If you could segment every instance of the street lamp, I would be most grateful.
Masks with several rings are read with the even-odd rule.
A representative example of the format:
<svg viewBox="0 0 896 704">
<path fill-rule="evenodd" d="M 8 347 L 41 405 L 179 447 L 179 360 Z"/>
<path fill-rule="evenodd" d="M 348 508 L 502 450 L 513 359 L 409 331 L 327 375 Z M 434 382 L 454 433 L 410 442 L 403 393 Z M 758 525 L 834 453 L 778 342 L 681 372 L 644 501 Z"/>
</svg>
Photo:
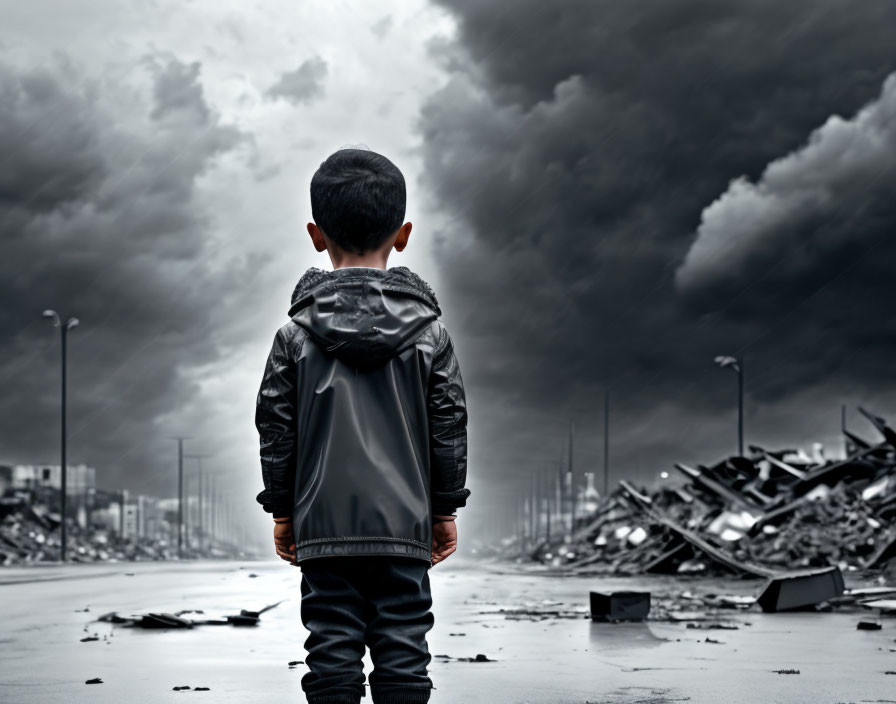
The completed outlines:
<svg viewBox="0 0 896 704">
<path fill-rule="evenodd" d="M 204 525 L 203 512 L 203 476 L 202 459 L 213 457 L 213 454 L 197 454 L 184 454 L 183 458 L 197 459 L 199 485 L 198 486 L 198 524 L 197 529 L 199 549 L 202 550 L 204 547 L 203 543 L 207 532 L 207 526 Z M 189 512 L 186 520 L 189 525 Z M 186 506 L 189 510 L 189 499 Z"/>
<path fill-rule="evenodd" d="M 732 369 L 738 375 L 738 455 L 743 457 L 743 400 L 744 378 L 744 360 L 742 355 L 739 359 L 732 356 L 716 356 L 714 360 L 720 367 Z"/>
<path fill-rule="evenodd" d="M 66 526 L 67 486 L 66 443 L 66 380 L 67 334 L 69 330 L 77 326 L 79 322 L 78 318 L 71 317 L 63 324 L 57 312 L 49 309 L 42 312 L 43 317 L 51 320 L 56 328 L 60 328 L 61 338 L 61 464 L 60 468 L 61 476 L 61 530 L 60 561 L 64 562 L 66 558 Z"/>
</svg>

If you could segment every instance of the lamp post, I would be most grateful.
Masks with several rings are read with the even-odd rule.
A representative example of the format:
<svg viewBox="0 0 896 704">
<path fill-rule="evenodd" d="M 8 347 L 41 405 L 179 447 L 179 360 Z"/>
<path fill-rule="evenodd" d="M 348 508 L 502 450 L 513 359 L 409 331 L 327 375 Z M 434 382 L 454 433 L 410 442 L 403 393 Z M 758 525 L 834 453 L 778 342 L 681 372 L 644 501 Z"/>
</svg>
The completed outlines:
<svg viewBox="0 0 896 704">
<path fill-rule="evenodd" d="M 743 355 L 739 358 L 731 356 L 717 356 L 714 360 L 720 367 L 732 369 L 738 375 L 738 455 L 743 457 L 743 406 L 744 384 L 744 362 Z"/>
<path fill-rule="evenodd" d="M 199 546 L 200 550 L 203 549 L 208 527 L 204 525 L 203 514 L 203 478 L 202 459 L 214 456 L 211 454 L 184 454 L 184 458 L 197 459 L 199 485 L 198 486 L 198 524 L 196 532 L 198 536 Z M 189 499 L 186 506 L 189 507 Z"/>
<path fill-rule="evenodd" d="M 56 311 L 49 309 L 42 312 L 43 317 L 51 320 L 56 328 L 60 328 L 61 338 L 61 462 L 60 466 L 61 484 L 61 524 L 60 561 L 64 562 L 66 558 L 66 519 L 67 495 L 66 432 L 66 379 L 67 357 L 67 332 L 79 324 L 79 320 L 73 316 L 63 323 Z"/>
</svg>

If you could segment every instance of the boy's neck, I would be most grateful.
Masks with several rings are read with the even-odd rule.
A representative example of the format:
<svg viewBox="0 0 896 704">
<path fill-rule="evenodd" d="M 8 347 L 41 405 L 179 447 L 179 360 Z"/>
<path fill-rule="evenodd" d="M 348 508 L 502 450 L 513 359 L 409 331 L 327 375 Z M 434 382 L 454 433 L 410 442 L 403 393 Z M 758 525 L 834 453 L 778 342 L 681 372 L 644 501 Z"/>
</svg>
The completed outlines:
<svg viewBox="0 0 896 704">
<path fill-rule="evenodd" d="M 360 255 L 348 253 L 343 253 L 337 254 L 331 251 L 329 253 L 334 270 L 346 267 L 356 267 L 358 266 L 378 268 L 383 270 L 387 269 L 387 263 L 388 255 L 376 252 L 367 253 Z"/>
</svg>

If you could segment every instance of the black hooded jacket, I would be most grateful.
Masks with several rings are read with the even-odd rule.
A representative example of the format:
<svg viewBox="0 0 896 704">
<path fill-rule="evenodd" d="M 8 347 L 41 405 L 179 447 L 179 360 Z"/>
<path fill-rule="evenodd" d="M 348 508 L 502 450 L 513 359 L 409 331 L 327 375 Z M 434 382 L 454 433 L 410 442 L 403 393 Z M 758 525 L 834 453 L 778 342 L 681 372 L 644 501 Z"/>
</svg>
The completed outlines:
<svg viewBox="0 0 896 704">
<path fill-rule="evenodd" d="M 276 332 L 257 398 L 255 421 L 260 440 L 260 457 L 264 489 L 255 498 L 268 513 L 293 517 L 297 563 L 309 558 L 336 555 L 404 555 L 431 561 L 431 515 L 450 514 L 466 503 L 467 412 L 461 375 L 449 333 L 438 318 L 442 311 L 430 286 L 405 266 L 386 269 L 349 267 L 327 271 L 312 266 L 300 279 L 293 293 L 288 322 Z"/>
</svg>

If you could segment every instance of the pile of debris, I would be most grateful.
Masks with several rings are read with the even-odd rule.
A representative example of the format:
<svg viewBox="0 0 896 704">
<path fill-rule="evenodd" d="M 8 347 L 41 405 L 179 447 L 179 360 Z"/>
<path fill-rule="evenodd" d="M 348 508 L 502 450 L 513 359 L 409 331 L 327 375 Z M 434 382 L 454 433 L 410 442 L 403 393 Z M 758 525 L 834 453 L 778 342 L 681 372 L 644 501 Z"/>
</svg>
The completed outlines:
<svg viewBox="0 0 896 704">
<path fill-rule="evenodd" d="M 22 505 L 0 518 L 0 566 L 56 561 L 60 554 L 60 515 L 40 505 Z M 72 562 L 151 561 L 176 559 L 178 555 L 177 545 L 166 539 L 149 537 L 123 538 L 116 533 L 97 527 L 85 529 L 70 519 L 67 523 L 67 560 Z M 182 553 L 183 558 L 243 558 L 253 556 L 242 547 L 220 543 L 200 550 L 197 545 L 184 546 Z"/>
<path fill-rule="evenodd" d="M 846 430 L 847 458 L 837 461 L 815 460 L 795 450 L 771 451 L 752 445 L 748 457 L 731 457 L 711 466 L 675 465 L 688 482 L 677 488 L 664 487 L 651 494 L 623 480 L 614 492 L 602 498 L 596 510 L 578 520 L 572 535 L 543 539 L 521 552 L 524 556 L 569 572 L 608 574 L 672 573 L 683 574 L 734 573 L 745 576 L 767 577 L 782 569 L 809 569 L 835 567 L 845 571 L 882 569 L 896 554 L 896 432 L 881 418 L 859 407 L 883 438 L 880 442 L 870 442 Z"/>
</svg>

